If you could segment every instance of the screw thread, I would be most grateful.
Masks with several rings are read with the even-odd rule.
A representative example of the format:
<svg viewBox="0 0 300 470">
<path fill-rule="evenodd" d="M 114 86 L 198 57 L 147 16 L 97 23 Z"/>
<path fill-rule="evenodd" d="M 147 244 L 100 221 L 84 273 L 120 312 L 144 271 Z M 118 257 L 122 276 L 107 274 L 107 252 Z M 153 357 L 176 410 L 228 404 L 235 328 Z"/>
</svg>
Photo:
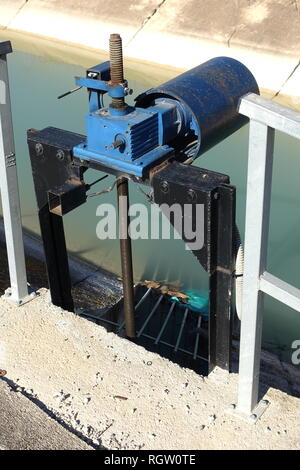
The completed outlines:
<svg viewBox="0 0 300 470">
<path fill-rule="evenodd" d="M 111 83 L 114 85 L 120 84 L 124 82 L 123 61 L 122 44 L 122 40 L 119 34 L 111 34 L 109 41 L 110 61 Z M 112 105 L 115 107 L 123 107 L 125 104 L 124 97 L 120 98 L 112 98 Z"/>
</svg>

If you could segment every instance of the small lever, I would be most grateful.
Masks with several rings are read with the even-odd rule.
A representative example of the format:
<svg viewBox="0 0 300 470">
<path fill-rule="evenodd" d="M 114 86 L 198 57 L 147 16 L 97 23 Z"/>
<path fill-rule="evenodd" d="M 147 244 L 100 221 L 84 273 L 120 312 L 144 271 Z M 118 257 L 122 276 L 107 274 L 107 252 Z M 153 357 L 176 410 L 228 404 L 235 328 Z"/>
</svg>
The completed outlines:
<svg viewBox="0 0 300 470">
<path fill-rule="evenodd" d="M 57 99 L 60 99 L 65 97 L 77 91 L 83 87 L 81 86 L 79 86 L 75 88 L 57 97 Z"/>
</svg>

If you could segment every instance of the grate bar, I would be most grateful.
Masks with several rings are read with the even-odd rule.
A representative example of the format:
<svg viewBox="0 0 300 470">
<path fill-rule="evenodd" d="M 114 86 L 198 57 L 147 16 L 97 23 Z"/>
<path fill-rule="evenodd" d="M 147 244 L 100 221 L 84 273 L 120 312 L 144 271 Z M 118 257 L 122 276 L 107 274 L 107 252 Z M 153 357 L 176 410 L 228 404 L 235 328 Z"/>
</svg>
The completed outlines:
<svg viewBox="0 0 300 470">
<path fill-rule="evenodd" d="M 193 353 L 185 349 L 181 348 L 179 348 L 179 346 L 177 351 L 182 352 L 188 355 L 193 356 Z M 174 345 L 164 341 L 160 341 L 160 344 L 171 348 L 174 349 Z M 150 335 L 146 334 L 143 334 L 142 336 L 148 339 L 152 340 L 156 339 Z M 208 362 L 208 359 L 202 356 L 198 355 L 197 354 L 196 358 L 200 359 L 206 362 Z"/>
<path fill-rule="evenodd" d="M 151 288 L 148 288 L 148 289 L 144 295 L 142 297 L 134 308 L 135 312 L 139 307 L 144 301 L 147 298 L 151 291 Z M 117 331 L 118 334 L 124 327 L 125 325 L 125 320 L 123 320 L 120 325 Z"/>
<path fill-rule="evenodd" d="M 149 315 L 139 331 L 137 335 L 137 337 L 140 337 L 152 317 L 157 309 L 159 305 L 160 304 L 163 297 L 163 294 L 162 294 L 157 301 Z"/>
<path fill-rule="evenodd" d="M 174 350 L 174 352 L 177 352 L 180 342 L 183 330 L 186 320 L 188 313 L 188 308 L 186 308 L 185 311 L 181 325 L 177 340 Z"/>
<path fill-rule="evenodd" d="M 197 325 L 197 333 L 195 342 L 193 358 L 196 359 L 197 355 L 198 346 L 199 344 L 200 330 L 202 318 L 200 314 Z"/>
<path fill-rule="evenodd" d="M 86 314 L 82 314 L 79 316 L 83 316 L 92 318 L 96 320 L 99 320 L 105 323 L 109 324 L 113 326 L 118 326 L 118 323 L 112 321 L 105 318 L 100 317 L 100 318 L 88 313 Z M 192 352 L 185 350 L 187 349 L 180 348 L 178 347 L 177 351 L 184 353 L 190 356 L 193 356 L 193 359 L 199 359 L 208 362 L 208 359 L 200 355 L 196 354 L 196 357 Z M 171 344 L 165 341 L 160 340 L 160 344 L 168 347 L 172 349 L 174 349 L 174 345 Z M 144 333 L 141 335 L 147 339 L 154 341 L 156 339 L 152 336 Z"/>
<path fill-rule="evenodd" d="M 155 344 L 158 344 L 163 333 L 171 315 L 173 311 L 176 304 L 176 303 L 177 302 L 173 301 L 166 318 L 160 331 L 155 341 Z"/>
</svg>

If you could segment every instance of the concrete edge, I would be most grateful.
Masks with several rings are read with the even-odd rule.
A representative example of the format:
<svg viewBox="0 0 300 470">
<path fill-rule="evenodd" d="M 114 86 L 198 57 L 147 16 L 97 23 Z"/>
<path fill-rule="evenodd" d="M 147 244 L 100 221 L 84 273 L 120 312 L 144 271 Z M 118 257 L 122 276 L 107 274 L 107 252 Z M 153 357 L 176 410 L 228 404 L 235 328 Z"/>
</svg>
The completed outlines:
<svg viewBox="0 0 300 470">
<path fill-rule="evenodd" d="M 117 276 L 103 269 L 77 257 L 71 253 L 68 253 L 69 257 L 69 261 L 70 275 L 72 279 L 73 286 L 85 281 L 89 281 L 96 285 L 100 284 L 107 289 L 117 294 L 115 295 L 121 295 L 122 286 L 121 282 Z M 29 256 L 41 262 L 45 262 L 42 240 L 23 229 L 23 238 L 25 253 Z M 5 231 L 2 217 L 0 217 L 0 241 L 5 243 Z"/>
<path fill-rule="evenodd" d="M 261 351 L 261 382 L 275 388 L 278 388 L 286 393 L 300 398 L 300 369 L 290 364 L 280 360 L 276 355 L 265 350 Z M 69 255 L 70 272 L 74 284 L 87 281 L 87 287 L 94 287 L 98 285 L 112 291 L 118 296 L 122 296 L 122 287 L 121 282 L 116 276 L 71 255 Z M 44 262 L 44 254 L 41 240 L 24 231 L 23 235 L 25 252 L 28 255 L 40 261 Z M 238 373 L 239 347 L 239 340 L 233 340 L 233 373 Z M 0 241 L 5 243 L 5 232 L 2 218 L 0 218 Z"/>
<path fill-rule="evenodd" d="M 90 18 L 88 14 L 76 17 L 76 15 L 67 15 L 67 8 L 59 12 L 50 10 L 51 6 L 47 7 L 47 16 L 44 11 L 29 0 L 17 8 L 19 1 L 15 0 L 15 14 L 9 24 L 2 24 L 4 29 L 20 31 L 32 34 L 53 40 L 57 40 L 93 50 L 107 51 L 109 33 L 113 30 L 118 30 L 124 39 L 124 53 L 127 57 L 183 69 L 191 68 L 205 61 L 214 56 L 227 55 L 243 62 L 253 72 L 261 88 L 274 91 L 273 98 L 282 95 L 293 96 L 292 106 L 300 107 L 300 90 L 299 86 L 300 70 L 300 58 L 292 55 L 277 54 L 266 48 L 244 43 L 236 39 L 233 44 L 225 38 L 223 42 L 213 41 L 203 38 L 165 32 L 160 28 L 155 29 L 160 4 L 151 16 L 147 16 L 142 25 L 134 23 L 127 25 L 116 21 L 94 17 Z M 147 27 L 151 23 L 151 28 Z"/>
<path fill-rule="evenodd" d="M 1 395 L 0 408 L 1 419 L 0 430 L 0 437 L 1 443 L 0 450 L 90 450 L 99 449 L 90 440 L 74 429 L 67 425 L 52 412 L 42 403 L 10 380 L 5 377 L 0 377 L 0 384 Z"/>
</svg>

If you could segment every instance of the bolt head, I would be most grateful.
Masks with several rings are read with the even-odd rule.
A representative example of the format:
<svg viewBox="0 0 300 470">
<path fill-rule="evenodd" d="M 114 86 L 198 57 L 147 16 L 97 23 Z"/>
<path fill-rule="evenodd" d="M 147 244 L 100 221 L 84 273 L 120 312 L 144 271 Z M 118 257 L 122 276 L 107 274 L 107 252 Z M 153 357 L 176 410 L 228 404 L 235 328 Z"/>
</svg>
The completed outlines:
<svg viewBox="0 0 300 470">
<path fill-rule="evenodd" d="M 269 401 L 264 399 L 263 401 L 262 399 L 262 404 L 264 405 L 268 405 L 269 403 Z"/>
<path fill-rule="evenodd" d="M 40 143 L 36 143 L 35 146 L 36 155 L 38 156 L 42 156 L 43 154 L 44 148 L 43 150 L 43 145 Z"/>
<path fill-rule="evenodd" d="M 187 198 L 190 203 L 191 201 L 191 203 L 196 201 L 197 200 L 197 196 L 196 192 L 192 189 L 189 189 L 187 193 Z"/>
<path fill-rule="evenodd" d="M 162 181 L 160 184 L 160 190 L 165 194 L 169 192 L 169 185 L 167 181 Z"/>
<path fill-rule="evenodd" d="M 61 149 L 59 149 L 56 154 L 57 159 L 61 161 L 64 160 L 65 156 L 65 152 Z"/>
<path fill-rule="evenodd" d="M 255 414 L 251 414 L 250 419 L 254 421 L 255 420 L 257 419 L 257 415 Z"/>
<path fill-rule="evenodd" d="M 234 404 L 230 404 L 229 408 L 231 409 L 235 409 L 236 407 L 236 405 Z"/>
</svg>

